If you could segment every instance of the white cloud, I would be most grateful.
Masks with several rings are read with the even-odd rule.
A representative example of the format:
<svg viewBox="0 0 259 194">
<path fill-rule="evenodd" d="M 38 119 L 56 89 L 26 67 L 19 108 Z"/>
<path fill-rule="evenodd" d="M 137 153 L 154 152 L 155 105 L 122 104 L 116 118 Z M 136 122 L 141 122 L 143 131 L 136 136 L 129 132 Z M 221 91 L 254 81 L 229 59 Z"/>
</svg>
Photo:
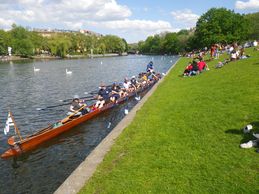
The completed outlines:
<svg viewBox="0 0 259 194">
<path fill-rule="evenodd" d="M 1 3 L 0 1 L 0 7 L 2 6 L 0 18 L 5 19 L 9 19 L 14 18 L 15 21 L 30 22 L 59 22 L 63 23 L 68 22 L 78 22 L 78 20 L 98 21 L 107 20 L 118 20 L 123 19 L 128 17 L 132 14 L 130 9 L 126 6 L 120 5 L 114 0 L 78 0 L 74 2 L 70 0 L 56 0 L 52 1 L 48 0 L 35 0 L 37 1 L 29 0 L 18 0 L 9 2 Z M 4 9 L 4 7 L 8 7 L 8 9 Z"/>
<path fill-rule="evenodd" d="M 75 1 L 67 0 L 22 0 L 2 1 L 0 0 L 0 28 L 9 28 L 14 23 L 25 26 L 38 27 L 42 26 L 47 27 L 70 29 L 78 30 L 79 29 L 92 29 L 102 33 L 112 33 L 123 37 L 127 39 L 131 39 L 131 42 L 136 41 L 138 37 L 142 37 L 138 39 L 145 39 L 147 35 L 151 35 L 165 31 L 175 31 L 169 22 L 160 20 L 155 21 L 149 20 L 142 20 L 134 19 L 136 20 L 129 19 L 133 12 L 126 5 L 120 4 L 115 0 L 79 0 Z M 143 8 L 143 11 L 148 11 L 148 8 Z"/>
<path fill-rule="evenodd" d="M 173 31 L 173 29 L 170 23 L 165 21 L 157 20 L 159 21 L 143 20 L 133 20 L 125 19 L 123 20 L 111 21 L 99 23 L 98 25 L 105 26 L 106 28 L 113 29 L 123 30 L 132 31 L 141 31 L 157 33 L 164 31 Z"/>
<path fill-rule="evenodd" d="M 246 2 L 242 1 L 236 1 L 235 8 L 237 9 L 244 10 L 246 9 L 259 10 L 259 0 L 250 0 Z"/>
<path fill-rule="evenodd" d="M 115 0 L 111 0 L 110 2 L 105 3 L 103 9 L 100 10 L 95 14 L 99 17 L 105 19 L 106 17 L 111 18 L 124 18 L 128 17 L 132 14 L 130 10 L 125 6 L 118 5 Z"/>
<path fill-rule="evenodd" d="M 190 9 L 186 9 L 184 10 L 172 11 L 171 14 L 174 18 L 176 21 L 180 21 L 182 24 L 183 25 L 187 28 L 194 27 L 197 21 L 200 16 L 196 14 L 194 14 Z"/>
<path fill-rule="evenodd" d="M 10 29 L 11 26 L 14 22 L 14 20 L 7 20 L 0 18 L 0 29 Z"/>
</svg>

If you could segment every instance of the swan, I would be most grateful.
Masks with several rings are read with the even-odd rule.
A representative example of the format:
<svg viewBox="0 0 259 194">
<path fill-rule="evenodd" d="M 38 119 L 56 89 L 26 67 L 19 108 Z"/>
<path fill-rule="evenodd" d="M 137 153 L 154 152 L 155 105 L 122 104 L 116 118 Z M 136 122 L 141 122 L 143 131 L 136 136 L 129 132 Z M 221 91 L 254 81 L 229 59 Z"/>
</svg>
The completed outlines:
<svg viewBox="0 0 259 194">
<path fill-rule="evenodd" d="M 35 65 L 34 68 L 34 72 L 37 72 L 41 70 L 36 68 L 35 69 Z"/>
<path fill-rule="evenodd" d="M 72 71 L 68 71 L 66 68 L 66 74 L 72 74 Z"/>
</svg>

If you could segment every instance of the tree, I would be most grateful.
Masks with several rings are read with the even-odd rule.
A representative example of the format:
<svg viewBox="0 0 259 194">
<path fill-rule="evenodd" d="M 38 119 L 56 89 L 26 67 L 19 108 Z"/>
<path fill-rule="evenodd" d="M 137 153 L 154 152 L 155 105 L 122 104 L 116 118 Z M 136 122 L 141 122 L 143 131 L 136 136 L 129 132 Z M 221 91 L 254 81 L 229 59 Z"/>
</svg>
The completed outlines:
<svg viewBox="0 0 259 194">
<path fill-rule="evenodd" d="M 7 50 L 9 39 L 8 33 L 3 30 L 0 30 L 0 55 L 5 55 L 7 54 Z"/>
<path fill-rule="evenodd" d="M 246 40 L 248 36 L 249 31 L 249 27 L 248 22 L 243 15 L 238 14 L 233 12 L 235 11 L 228 10 L 224 8 L 212 8 L 200 17 L 196 25 L 195 37 L 197 40 L 198 45 L 195 46 L 200 47 L 204 47 L 212 44 L 219 43 L 231 43 L 239 41 Z"/>
<path fill-rule="evenodd" d="M 32 42 L 30 38 L 30 33 L 24 28 L 20 26 L 13 25 L 13 29 L 10 31 L 11 43 L 11 47 L 13 48 L 13 52 L 18 55 L 20 55 L 26 57 L 33 55 L 33 46 Z"/>
<path fill-rule="evenodd" d="M 71 48 L 72 43 L 71 42 L 70 38 L 62 35 L 57 35 L 52 37 L 48 40 L 48 42 L 49 48 L 52 55 L 58 56 L 60 57 L 64 57 L 68 54 L 69 48 Z"/>
<path fill-rule="evenodd" d="M 175 54 L 179 52 L 180 50 L 180 46 L 178 37 L 176 33 L 167 33 L 164 38 L 162 45 L 162 49 L 164 54 L 166 53 L 167 54 Z"/>
<path fill-rule="evenodd" d="M 124 41 L 120 38 L 118 36 L 110 35 L 105 35 L 107 36 L 103 37 L 103 41 L 104 41 L 106 46 L 106 50 L 110 53 L 117 53 L 121 54 L 125 51 L 126 47 L 126 45 Z"/>
<path fill-rule="evenodd" d="M 251 28 L 251 30 L 249 34 L 249 39 L 253 40 L 255 39 L 259 39 L 259 12 L 251 14 L 249 14 L 245 15 L 245 18 L 249 21 Z"/>
</svg>

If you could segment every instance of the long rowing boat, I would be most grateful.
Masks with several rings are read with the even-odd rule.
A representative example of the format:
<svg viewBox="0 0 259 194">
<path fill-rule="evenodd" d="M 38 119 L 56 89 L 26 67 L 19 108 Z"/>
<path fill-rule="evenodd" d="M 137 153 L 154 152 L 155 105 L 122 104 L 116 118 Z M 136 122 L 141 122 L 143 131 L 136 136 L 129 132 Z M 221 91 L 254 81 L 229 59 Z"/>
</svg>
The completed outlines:
<svg viewBox="0 0 259 194">
<path fill-rule="evenodd" d="M 15 141 L 14 137 L 10 137 L 8 140 L 8 144 L 10 145 L 10 148 L 1 155 L 1 158 L 8 158 L 21 155 L 23 153 L 30 151 L 34 149 L 41 144 L 45 142 L 78 125 L 98 115 L 103 112 L 112 108 L 117 104 L 125 102 L 128 98 L 135 96 L 136 94 L 145 90 L 146 90 L 154 85 L 157 81 L 158 80 L 155 80 L 149 84 L 145 85 L 142 87 L 133 92 L 129 93 L 127 97 L 122 97 L 117 100 L 117 103 L 110 102 L 105 105 L 101 108 L 93 111 L 81 116 L 71 119 L 69 118 L 64 124 L 60 121 L 57 122 L 43 129 L 42 129 L 35 133 L 23 139 L 18 140 L 20 141 Z"/>
</svg>

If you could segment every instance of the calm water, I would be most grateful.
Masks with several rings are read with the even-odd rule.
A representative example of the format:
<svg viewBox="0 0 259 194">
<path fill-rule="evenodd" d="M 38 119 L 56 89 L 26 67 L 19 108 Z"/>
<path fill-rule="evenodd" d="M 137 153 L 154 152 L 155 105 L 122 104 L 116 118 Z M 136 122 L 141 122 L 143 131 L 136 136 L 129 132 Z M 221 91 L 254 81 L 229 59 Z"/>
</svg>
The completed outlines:
<svg viewBox="0 0 259 194">
<path fill-rule="evenodd" d="M 42 111 L 35 110 L 38 108 L 60 104 L 59 100 L 64 99 L 71 98 L 76 94 L 80 96 L 86 96 L 86 92 L 95 91 L 101 82 L 109 84 L 115 81 L 122 81 L 124 77 L 129 77 L 145 70 L 147 62 L 153 60 L 156 72 L 166 72 L 178 58 L 174 56 L 131 56 L 90 59 L 56 60 L 31 61 L 0 63 L 0 92 L 1 96 L 0 107 L 0 153 L 3 153 L 8 147 L 6 142 L 7 138 L 3 132 L 8 110 L 10 108 L 22 135 L 25 136 L 58 120 L 64 118 L 69 106 L 68 105 Z M 112 129 L 124 116 L 124 107 L 132 108 L 137 102 L 133 99 L 124 104 L 120 105 L 109 111 L 75 128 L 50 141 L 31 152 L 16 159 L 12 159 L 6 160 L 0 159 L 0 193 L 8 194 L 27 193 L 53 193 L 58 187 Z M 66 68 L 74 73 L 71 75 L 65 75 Z M 33 66 L 41 70 L 34 73 Z M 107 127 L 111 121 L 111 128 Z M 12 129 L 10 135 L 14 134 Z"/>
</svg>

